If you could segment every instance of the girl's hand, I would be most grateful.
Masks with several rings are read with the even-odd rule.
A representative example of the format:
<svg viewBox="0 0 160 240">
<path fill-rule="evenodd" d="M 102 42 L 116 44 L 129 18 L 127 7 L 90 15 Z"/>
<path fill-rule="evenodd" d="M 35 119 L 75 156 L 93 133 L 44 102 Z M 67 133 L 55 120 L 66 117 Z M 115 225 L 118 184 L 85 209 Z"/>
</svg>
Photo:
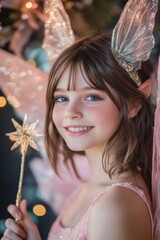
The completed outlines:
<svg viewBox="0 0 160 240">
<path fill-rule="evenodd" d="M 12 215 L 14 219 L 8 219 L 6 221 L 6 230 L 1 240 L 24 240 L 22 239 L 29 240 L 41 240 L 41 238 L 37 227 L 33 222 L 29 216 L 27 212 L 27 204 L 26 200 L 22 200 L 20 204 L 20 208 L 18 208 L 14 205 L 9 205 L 8 210 L 8 212 Z M 15 220 L 16 218 L 17 222 L 15 222 L 14 218 Z"/>
</svg>

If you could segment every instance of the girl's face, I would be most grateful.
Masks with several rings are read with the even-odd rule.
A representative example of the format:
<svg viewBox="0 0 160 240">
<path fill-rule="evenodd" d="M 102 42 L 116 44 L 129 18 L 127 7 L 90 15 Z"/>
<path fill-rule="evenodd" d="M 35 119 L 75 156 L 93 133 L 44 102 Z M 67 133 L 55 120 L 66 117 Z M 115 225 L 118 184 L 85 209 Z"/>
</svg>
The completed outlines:
<svg viewBox="0 0 160 240">
<path fill-rule="evenodd" d="M 76 83 L 75 90 L 71 90 L 67 91 L 68 81 L 70 72 L 68 68 L 62 76 L 58 84 L 54 93 L 54 106 L 52 118 L 55 125 L 59 133 L 62 137 L 69 148 L 73 151 L 86 151 L 93 148 L 98 148 L 102 149 L 106 144 L 109 139 L 113 134 L 116 130 L 119 124 L 120 120 L 120 116 L 119 112 L 117 108 L 105 92 L 100 90 L 96 90 L 92 88 L 88 85 L 84 79 L 82 74 L 79 68 L 77 68 L 76 73 Z"/>
</svg>

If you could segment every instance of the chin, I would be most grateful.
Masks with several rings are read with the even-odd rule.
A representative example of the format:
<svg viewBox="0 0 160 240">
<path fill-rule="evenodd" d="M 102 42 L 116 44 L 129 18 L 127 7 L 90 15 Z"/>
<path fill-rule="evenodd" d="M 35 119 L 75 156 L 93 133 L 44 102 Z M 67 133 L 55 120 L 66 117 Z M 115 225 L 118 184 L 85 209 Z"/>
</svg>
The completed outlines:
<svg viewBox="0 0 160 240">
<path fill-rule="evenodd" d="M 85 150 L 79 147 L 70 147 L 68 146 L 69 149 L 74 152 L 81 152 L 85 151 Z"/>
<path fill-rule="evenodd" d="M 79 145 L 75 145 L 67 144 L 68 147 L 71 151 L 76 152 L 82 152 L 86 150 L 81 146 Z"/>
</svg>

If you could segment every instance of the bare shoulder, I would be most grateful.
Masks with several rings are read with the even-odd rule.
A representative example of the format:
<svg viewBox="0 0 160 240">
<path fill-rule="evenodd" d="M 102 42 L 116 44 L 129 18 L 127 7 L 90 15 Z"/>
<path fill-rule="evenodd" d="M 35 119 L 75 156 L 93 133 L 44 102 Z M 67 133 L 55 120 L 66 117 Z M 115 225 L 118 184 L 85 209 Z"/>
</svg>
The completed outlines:
<svg viewBox="0 0 160 240">
<path fill-rule="evenodd" d="M 113 187 L 99 198 L 97 200 L 93 206 L 89 216 L 88 227 L 88 240 L 98 240 L 96 239 L 102 240 L 106 239 L 115 240 L 152 240 L 151 233 L 151 222 L 149 213 L 146 205 L 143 199 L 136 193 L 129 189 L 122 187 Z"/>
</svg>

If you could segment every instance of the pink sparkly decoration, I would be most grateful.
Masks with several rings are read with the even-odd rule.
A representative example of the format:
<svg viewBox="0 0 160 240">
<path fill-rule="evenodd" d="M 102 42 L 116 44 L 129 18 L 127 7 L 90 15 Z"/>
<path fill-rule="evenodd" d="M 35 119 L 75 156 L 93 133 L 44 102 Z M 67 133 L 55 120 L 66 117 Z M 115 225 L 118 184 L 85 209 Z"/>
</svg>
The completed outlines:
<svg viewBox="0 0 160 240">
<path fill-rule="evenodd" d="M 153 203 L 154 219 L 154 240 L 159 240 L 160 238 L 160 60 L 159 58 L 158 77 L 158 81 L 157 100 L 157 105 L 155 113 L 155 117 L 154 136 L 153 150 L 152 177 L 152 199 Z"/>
</svg>

